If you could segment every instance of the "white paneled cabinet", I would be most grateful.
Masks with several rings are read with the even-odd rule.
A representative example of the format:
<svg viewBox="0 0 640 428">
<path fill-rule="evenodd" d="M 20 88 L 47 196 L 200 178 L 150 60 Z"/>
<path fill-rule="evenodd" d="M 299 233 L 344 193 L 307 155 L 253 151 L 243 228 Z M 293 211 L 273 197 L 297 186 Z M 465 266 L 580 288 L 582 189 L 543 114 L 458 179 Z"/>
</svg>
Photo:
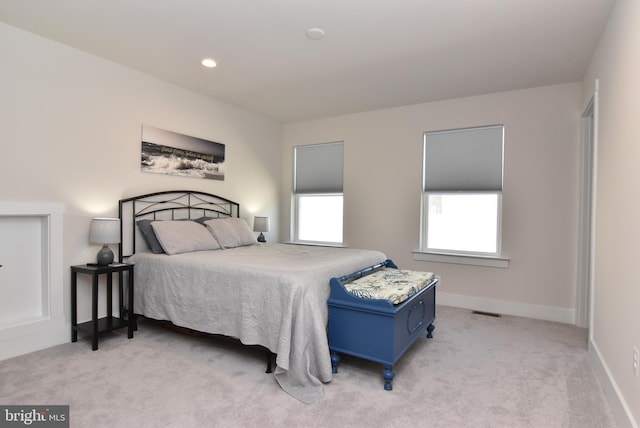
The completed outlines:
<svg viewBox="0 0 640 428">
<path fill-rule="evenodd" d="M 55 203 L 10 203 L 0 203 L 0 277 L 0 360 L 56 345 L 69 341 L 68 328 L 65 328 L 63 278 L 62 236 L 64 205 Z"/>
</svg>

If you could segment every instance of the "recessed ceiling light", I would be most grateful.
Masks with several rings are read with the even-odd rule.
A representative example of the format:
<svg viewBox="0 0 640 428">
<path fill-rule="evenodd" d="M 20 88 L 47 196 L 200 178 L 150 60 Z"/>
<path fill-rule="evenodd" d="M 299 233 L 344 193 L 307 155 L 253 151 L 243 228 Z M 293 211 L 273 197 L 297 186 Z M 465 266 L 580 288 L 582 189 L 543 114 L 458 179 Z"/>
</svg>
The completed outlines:
<svg viewBox="0 0 640 428">
<path fill-rule="evenodd" d="M 325 36 L 325 32 L 323 29 L 319 28 L 310 28 L 312 29 L 308 29 L 306 33 L 308 38 L 312 39 L 313 40 L 317 40 L 321 39 Z"/>
<path fill-rule="evenodd" d="M 206 58 L 201 61 L 202 65 L 208 68 L 212 68 L 216 67 L 217 64 L 216 63 L 212 58 Z"/>
</svg>

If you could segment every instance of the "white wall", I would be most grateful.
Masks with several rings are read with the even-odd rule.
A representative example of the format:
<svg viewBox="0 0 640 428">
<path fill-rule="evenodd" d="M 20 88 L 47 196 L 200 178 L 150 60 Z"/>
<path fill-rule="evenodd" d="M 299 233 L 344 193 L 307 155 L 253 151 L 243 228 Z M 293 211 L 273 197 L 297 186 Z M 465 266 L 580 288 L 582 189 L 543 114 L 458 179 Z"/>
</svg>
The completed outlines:
<svg viewBox="0 0 640 428">
<path fill-rule="evenodd" d="M 345 197 L 345 242 L 352 247 L 381 249 L 402 268 L 434 271 L 443 277 L 438 298 L 464 306 L 573 323 L 576 291 L 579 153 L 579 119 L 581 111 L 581 83 L 571 83 L 376 111 L 289 124 L 285 125 L 283 152 L 283 196 L 291 193 L 292 146 L 344 140 L 345 154 L 344 191 Z M 411 253 L 419 247 L 420 208 L 423 132 L 493 124 L 505 124 L 505 158 L 503 208 L 503 253 L 511 259 L 508 269 L 416 261 Z M 290 199 L 284 196 L 282 206 L 283 225 L 290 222 Z M 283 226 L 280 239 L 288 239 L 288 232 Z"/>
<path fill-rule="evenodd" d="M 640 379 L 632 373 L 632 347 L 640 348 L 640 280 L 637 269 L 640 252 L 640 223 L 637 216 L 640 211 L 640 167 L 640 141 L 638 130 L 640 107 L 640 3 L 636 0 L 618 0 L 595 53 L 584 81 L 584 106 L 593 94 L 594 80 L 599 79 L 598 159 L 596 225 L 596 244 L 592 344 L 614 386 L 635 426 L 640 425 Z"/>
<path fill-rule="evenodd" d="M 93 261 L 99 248 L 88 243 L 89 220 L 95 216 L 117 216 L 117 201 L 123 197 L 169 189 L 191 189 L 215 193 L 241 203 L 241 216 L 251 221 L 254 213 L 278 218 L 282 125 L 254 114 L 213 100 L 94 56 L 0 23 L 0 143 L 2 147 L 2 167 L 0 171 L 0 201 L 60 202 L 65 204 L 64 227 L 64 255 L 65 313 L 69 321 L 69 266 Z M 144 124 L 226 144 L 225 181 L 218 181 L 144 174 L 140 170 L 140 133 Z M 90 319 L 89 287 L 80 287 L 79 320 Z M 268 239 L 278 235 L 278 223 L 274 221 Z M 215 70 L 210 78 L 215 82 Z"/>
</svg>

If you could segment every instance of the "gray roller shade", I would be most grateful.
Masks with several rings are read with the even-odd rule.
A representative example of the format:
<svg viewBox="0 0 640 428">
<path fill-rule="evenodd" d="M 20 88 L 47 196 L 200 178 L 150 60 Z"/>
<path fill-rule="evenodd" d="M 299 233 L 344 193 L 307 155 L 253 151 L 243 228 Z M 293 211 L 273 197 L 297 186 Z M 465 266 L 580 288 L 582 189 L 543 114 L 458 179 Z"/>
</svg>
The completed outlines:
<svg viewBox="0 0 640 428">
<path fill-rule="evenodd" d="M 342 193 L 343 189 L 343 150 L 343 142 L 338 143 L 330 143 L 295 147 L 294 152 L 294 193 Z"/>
<path fill-rule="evenodd" d="M 501 191 L 503 180 L 503 135 L 504 127 L 501 125 L 484 127 L 432 132 L 425 133 L 424 150 L 424 180 L 423 185 L 424 191 Z"/>
</svg>

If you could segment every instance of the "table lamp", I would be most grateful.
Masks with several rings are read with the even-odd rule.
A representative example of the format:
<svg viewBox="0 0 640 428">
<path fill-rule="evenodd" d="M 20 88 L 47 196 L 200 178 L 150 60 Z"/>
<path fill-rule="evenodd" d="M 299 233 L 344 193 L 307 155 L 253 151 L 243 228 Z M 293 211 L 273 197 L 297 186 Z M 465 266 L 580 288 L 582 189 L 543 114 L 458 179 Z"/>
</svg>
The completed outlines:
<svg viewBox="0 0 640 428">
<path fill-rule="evenodd" d="M 91 225 L 89 239 L 90 243 L 104 245 L 97 254 L 97 263 L 100 265 L 107 265 L 113 263 L 114 258 L 114 254 L 107 244 L 115 244 L 120 243 L 120 220 L 117 218 L 93 218 Z"/>
<path fill-rule="evenodd" d="M 254 225 L 253 230 L 256 232 L 260 232 L 259 237 L 258 235 L 257 241 L 262 243 L 267 242 L 262 232 L 269 232 L 269 217 L 261 216 L 254 216 Z"/>
</svg>

